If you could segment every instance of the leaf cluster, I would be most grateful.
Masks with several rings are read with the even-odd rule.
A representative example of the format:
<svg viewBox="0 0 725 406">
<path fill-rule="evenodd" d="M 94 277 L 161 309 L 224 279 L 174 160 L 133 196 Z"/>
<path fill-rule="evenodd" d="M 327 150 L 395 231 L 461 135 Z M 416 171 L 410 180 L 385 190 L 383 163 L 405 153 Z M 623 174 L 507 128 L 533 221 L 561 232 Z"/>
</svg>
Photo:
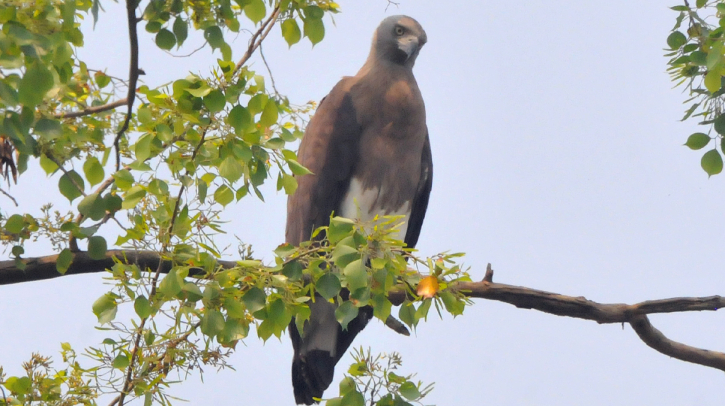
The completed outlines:
<svg viewBox="0 0 725 406">
<path fill-rule="evenodd" d="M 352 354 L 354 361 L 339 386 L 339 396 L 325 401 L 325 406 L 363 406 L 367 405 L 386 406 L 411 406 L 415 404 L 421 404 L 423 398 L 433 390 L 433 384 L 424 385 L 421 381 L 413 382 L 414 374 L 403 376 L 396 373 L 402 365 L 402 359 L 398 353 L 372 355 L 370 349 L 366 350 L 360 348 L 354 350 Z"/>
<path fill-rule="evenodd" d="M 676 86 L 684 85 L 690 96 L 684 103 L 689 105 L 682 121 L 692 118 L 700 118 L 700 123 L 709 129 L 705 132 L 698 132 L 689 136 L 685 145 L 694 150 L 699 150 L 708 146 L 713 139 L 715 146 L 704 153 L 701 160 L 702 169 L 710 176 L 721 173 L 723 168 L 723 160 L 722 156 L 725 151 L 723 140 L 725 133 L 725 112 L 723 105 L 725 90 L 725 25 L 725 1 L 709 2 L 703 0 L 697 0 L 693 7 L 687 3 L 670 8 L 679 13 L 672 31 L 667 38 L 668 71 Z M 718 20 L 716 25 L 707 21 L 712 19 Z M 683 25 L 687 27 L 683 33 Z"/>
</svg>

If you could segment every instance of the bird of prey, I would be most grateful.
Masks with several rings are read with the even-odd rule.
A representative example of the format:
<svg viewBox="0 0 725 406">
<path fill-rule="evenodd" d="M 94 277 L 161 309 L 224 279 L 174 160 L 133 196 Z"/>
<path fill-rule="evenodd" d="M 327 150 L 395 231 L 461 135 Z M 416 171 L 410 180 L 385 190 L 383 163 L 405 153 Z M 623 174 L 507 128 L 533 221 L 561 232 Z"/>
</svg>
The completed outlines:
<svg viewBox="0 0 725 406">
<path fill-rule="evenodd" d="M 392 16 L 383 20 L 375 32 L 368 58 L 355 77 L 343 77 L 322 101 L 309 123 L 299 149 L 298 161 L 313 173 L 297 177 L 298 188 L 288 201 L 286 242 L 296 245 L 309 239 L 314 228 L 328 225 L 331 213 L 348 218 L 369 220 L 378 215 L 403 215 L 405 221 L 397 237 L 411 247 L 416 246 L 427 207 L 432 183 L 432 161 L 424 103 L 412 70 L 420 50 L 427 40 L 426 33 L 417 21 L 407 16 Z M 372 317 L 372 308 L 362 307 L 357 317 L 343 330 L 335 317 L 335 305 L 318 296 L 310 305 L 311 314 L 300 335 L 293 320 L 289 329 L 294 349 L 292 376 L 295 399 L 298 404 L 312 405 L 332 382 L 335 366 L 357 335 Z"/>
</svg>

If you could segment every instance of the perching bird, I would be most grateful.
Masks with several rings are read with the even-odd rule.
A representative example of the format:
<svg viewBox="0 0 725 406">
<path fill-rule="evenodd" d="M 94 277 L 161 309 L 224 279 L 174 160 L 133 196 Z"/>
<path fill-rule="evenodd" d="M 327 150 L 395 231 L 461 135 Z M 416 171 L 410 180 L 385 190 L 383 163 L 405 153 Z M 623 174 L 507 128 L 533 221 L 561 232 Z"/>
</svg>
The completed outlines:
<svg viewBox="0 0 725 406">
<path fill-rule="evenodd" d="M 328 224 L 331 213 L 349 218 L 371 219 L 376 215 L 405 215 L 405 222 L 398 237 L 410 247 L 414 247 L 418 239 L 428 203 L 432 182 L 432 162 L 424 103 L 412 70 L 420 49 L 427 41 L 426 33 L 417 21 L 407 16 L 392 16 L 383 20 L 374 35 L 371 50 L 366 62 L 355 76 L 343 78 L 322 101 L 309 123 L 299 149 L 298 161 L 314 174 L 297 176 L 298 188 L 288 201 L 286 241 L 294 246 L 310 239 L 313 229 Z M 335 366 L 360 331 L 365 327 L 372 315 L 371 307 L 361 308 L 357 317 L 343 330 L 335 317 L 335 305 L 319 297 L 310 303 L 311 315 L 300 336 L 293 320 L 289 329 L 294 349 L 292 376 L 295 399 L 298 404 L 312 405 L 332 382 Z"/>
</svg>

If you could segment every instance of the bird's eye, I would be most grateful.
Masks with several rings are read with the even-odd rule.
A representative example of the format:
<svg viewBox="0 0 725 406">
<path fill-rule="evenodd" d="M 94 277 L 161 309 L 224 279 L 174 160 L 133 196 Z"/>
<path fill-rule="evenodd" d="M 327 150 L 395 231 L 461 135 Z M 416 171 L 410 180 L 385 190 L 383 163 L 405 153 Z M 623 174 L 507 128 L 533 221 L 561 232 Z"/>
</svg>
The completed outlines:
<svg viewBox="0 0 725 406">
<path fill-rule="evenodd" d="M 396 27 L 395 28 L 395 34 L 399 36 L 403 35 L 405 31 L 403 27 L 398 26 Z"/>
</svg>

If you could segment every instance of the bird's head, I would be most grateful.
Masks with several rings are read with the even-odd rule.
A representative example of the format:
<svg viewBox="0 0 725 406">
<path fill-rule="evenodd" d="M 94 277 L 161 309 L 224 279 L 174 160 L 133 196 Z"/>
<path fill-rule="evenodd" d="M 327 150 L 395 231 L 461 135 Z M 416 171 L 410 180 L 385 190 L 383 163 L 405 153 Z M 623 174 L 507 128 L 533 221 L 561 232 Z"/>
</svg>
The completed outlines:
<svg viewBox="0 0 725 406">
<path fill-rule="evenodd" d="M 397 15 L 388 17 L 382 21 L 375 33 L 373 40 L 373 53 L 379 58 L 398 64 L 410 67 L 412 68 L 420 50 L 427 40 L 427 36 L 421 25 L 414 19 L 410 17 L 401 15 Z"/>
</svg>

